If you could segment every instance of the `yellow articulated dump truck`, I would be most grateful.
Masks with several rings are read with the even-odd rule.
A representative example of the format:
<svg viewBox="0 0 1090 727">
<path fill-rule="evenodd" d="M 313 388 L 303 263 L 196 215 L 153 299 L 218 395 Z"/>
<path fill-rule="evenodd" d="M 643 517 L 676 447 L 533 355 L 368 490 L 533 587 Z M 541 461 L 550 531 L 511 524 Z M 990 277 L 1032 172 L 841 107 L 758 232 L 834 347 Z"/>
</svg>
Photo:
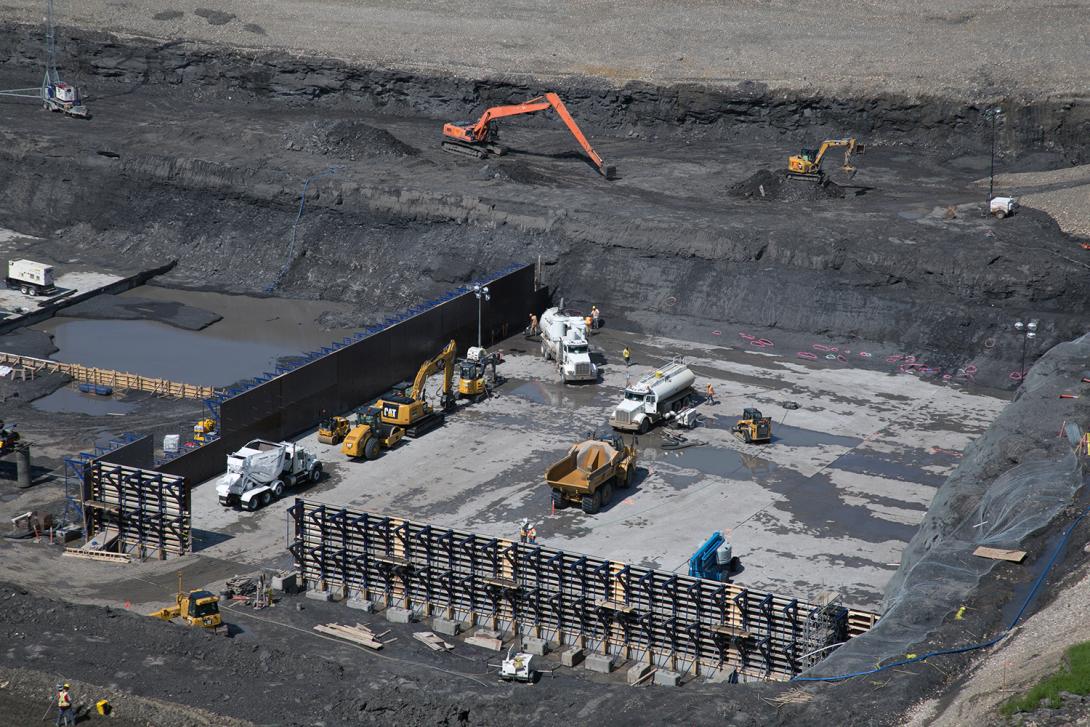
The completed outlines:
<svg viewBox="0 0 1090 727">
<path fill-rule="evenodd" d="M 614 437 L 610 441 L 598 440 L 589 440 L 573 445 L 566 456 L 546 470 L 545 479 L 552 492 L 552 504 L 558 509 L 577 504 L 586 514 L 595 514 L 612 500 L 613 493 L 616 488 L 628 488 L 634 481 L 637 462 L 636 447 L 626 445 L 620 437 Z"/>
</svg>

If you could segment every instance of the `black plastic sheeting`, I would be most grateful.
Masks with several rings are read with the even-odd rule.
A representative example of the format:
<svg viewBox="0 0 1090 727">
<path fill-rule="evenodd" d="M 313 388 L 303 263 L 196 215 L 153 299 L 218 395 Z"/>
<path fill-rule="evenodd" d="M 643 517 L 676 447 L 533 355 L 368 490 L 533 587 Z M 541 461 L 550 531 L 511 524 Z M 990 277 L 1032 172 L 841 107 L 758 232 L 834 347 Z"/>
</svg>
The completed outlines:
<svg viewBox="0 0 1090 727">
<path fill-rule="evenodd" d="M 288 439 L 315 426 L 324 416 L 346 412 L 369 402 L 399 382 L 411 378 L 424 360 L 438 354 L 449 339 L 456 339 L 460 356 L 477 341 L 477 299 L 470 291 L 231 398 L 220 405 L 220 439 L 159 466 L 159 471 L 183 476 L 196 485 L 224 471 L 226 455 L 256 437 L 278 441 Z M 530 312 L 541 314 L 547 300 L 547 290 L 534 288 L 534 265 L 529 265 L 487 283 L 492 299 L 482 305 L 482 341 L 486 348 L 526 328 Z"/>
</svg>

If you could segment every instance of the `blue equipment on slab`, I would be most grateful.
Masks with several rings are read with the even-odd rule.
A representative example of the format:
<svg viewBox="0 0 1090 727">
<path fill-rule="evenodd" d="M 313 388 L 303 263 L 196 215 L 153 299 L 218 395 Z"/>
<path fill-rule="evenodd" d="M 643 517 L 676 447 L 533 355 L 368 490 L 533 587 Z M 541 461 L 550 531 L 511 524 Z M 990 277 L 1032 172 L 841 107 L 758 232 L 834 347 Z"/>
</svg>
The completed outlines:
<svg viewBox="0 0 1090 727">
<path fill-rule="evenodd" d="M 718 581 L 725 581 L 737 563 L 732 554 L 732 548 L 720 532 L 716 531 L 691 557 L 689 561 L 689 576 Z"/>
</svg>

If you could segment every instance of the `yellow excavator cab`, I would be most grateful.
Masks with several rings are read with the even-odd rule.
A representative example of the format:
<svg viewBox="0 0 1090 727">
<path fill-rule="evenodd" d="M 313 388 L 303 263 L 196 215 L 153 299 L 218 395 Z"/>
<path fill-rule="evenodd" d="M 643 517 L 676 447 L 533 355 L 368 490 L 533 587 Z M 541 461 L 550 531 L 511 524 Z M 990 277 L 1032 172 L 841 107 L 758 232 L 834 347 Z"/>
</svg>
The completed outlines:
<svg viewBox="0 0 1090 727">
<path fill-rule="evenodd" d="M 833 148 L 845 148 L 845 154 L 841 169 L 846 172 L 854 173 L 856 169 L 850 162 L 855 154 L 863 154 L 865 146 L 857 142 L 856 138 L 826 139 L 818 149 L 802 149 L 799 155 L 789 156 L 787 173 L 790 178 L 820 181 L 824 179 L 824 173 L 822 169 L 822 163 L 828 151 Z"/>
<path fill-rule="evenodd" d="M 443 371 L 443 386 L 441 396 L 441 406 L 445 412 L 454 407 L 456 400 L 452 392 L 453 386 L 454 362 L 457 350 L 456 341 L 451 340 L 439 355 L 424 362 L 419 369 L 410 390 L 385 394 L 374 404 L 379 410 L 382 423 L 404 427 L 406 436 L 413 437 L 419 436 L 440 425 L 443 420 L 443 414 L 435 411 L 424 397 L 424 388 L 428 378 L 439 371 Z"/>
</svg>

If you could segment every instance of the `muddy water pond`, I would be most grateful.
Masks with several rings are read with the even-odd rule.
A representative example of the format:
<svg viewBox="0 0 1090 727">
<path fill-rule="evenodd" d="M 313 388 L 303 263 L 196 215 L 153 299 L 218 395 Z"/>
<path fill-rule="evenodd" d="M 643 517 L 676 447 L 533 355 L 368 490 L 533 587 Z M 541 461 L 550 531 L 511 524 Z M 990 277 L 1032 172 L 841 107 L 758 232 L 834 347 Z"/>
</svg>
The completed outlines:
<svg viewBox="0 0 1090 727">
<path fill-rule="evenodd" d="M 187 330 L 158 321 L 69 318 L 58 316 L 36 327 L 52 335 L 57 350 L 52 359 L 201 385 L 226 386 L 274 369 L 280 358 L 296 356 L 321 347 L 353 333 L 343 329 L 323 330 L 316 320 L 325 311 L 341 312 L 346 308 L 336 303 L 239 296 L 143 286 L 129 292 L 135 297 L 172 301 L 218 313 L 223 319 L 199 331 Z"/>
</svg>

